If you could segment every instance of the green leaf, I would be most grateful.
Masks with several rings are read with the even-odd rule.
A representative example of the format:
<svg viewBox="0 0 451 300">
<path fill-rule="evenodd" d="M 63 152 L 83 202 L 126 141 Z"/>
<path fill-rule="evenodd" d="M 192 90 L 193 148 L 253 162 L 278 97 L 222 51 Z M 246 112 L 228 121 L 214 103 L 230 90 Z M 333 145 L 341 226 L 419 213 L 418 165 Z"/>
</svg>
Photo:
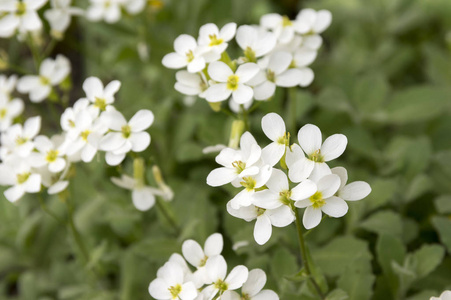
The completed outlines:
<svg viewBox="0 0 451 300">
<path fill-rule="evenodd" d="M 431 220 L 435 228 L 438 232 L 441 242 L 447 247 L 448 253 L 450 253 L 451 255 L 451 221 L 449 218 L 439 217 L 435 217 Z"/>
<path fill-rule="evenodd" d="M 370 299 L 373 293 L 373 285 L 375 281 L 375 277 L 372 273 L 370 261 L 367 257 L 360 257 L 347 266 L 337 282 L 337 287 L 345 291 L 349 296 L 348 300 L 365 300 Z"/>
<path fill-rule="evenodd" d="M 335 289 L 327 295 L 326 300 L 344 300 L 349 299 L 349 298 L 348 294 L 344 291 L 340 289 Z"/>
<path fill-rule="evenodd" d="M 415 272 L 418 278 L 421 278 L 426 276 L 436 269 L 440 265 L 443 260 L 445 253 L 445 251 L 443 247 L 439 245 L 424 245 L 413 254 L 413 258 L 416 262 Z"/>
<path fill-rule="evenodd" d="M 384 102 L 386 102 L 389 90 L 389 86 L 387 81 L 385 77 L 380 73 L 371 72 L 358 79 L 354 87 L 353 96 L 351 99 L 356 107 L 357 107 L 358 111 L 364 114 L 368 117 L 374 116 L 375 112 L 381 108 Z"/>
<path fill-rule="evenodd" d="M 276 250 L 274 254 L 270 265 L 272 273 L 275 278 L 281 278 L 288 274 L 294 274 L 298 268 L 296 257 L 294 255 L 284 248 L 281 247 Z"/>
<path fill-rule="evenodd" d="M 386 281 L 390 286 L 391 291 L 393 295 L 396 295 L 399 284 L 399 280 L 392 268 L 392 262 L 397 262 L 398 264 L 402 264 L 404 260 L 406 253 L 405 247 L 400 240 L 392 235 L 388 234 L 383 234 L 379 236 L 376 246 L 376 250 L 378 261 L 382 268 L 383 269 L 384 275 L 387 279 Z"/>
<path fill-rule="evenodd" d="M 451 195 L 442 195 L 434 200 L 434 203 L 436 208 L 438 212 L 442 214 L 446 214 L 451 213 Z"/>
<path fill-rule="evenodd" d="M 389 210 L 386 210 L 377 212 L 372 215 L 367 219 L 360 224 L 360 226 L 368 231 L 376 233 L 380 235 L 385 234 L 389 234 L 397 237 L 401 237 L 402 233 L 402 220 L 399 214 Z"/>
</svg>

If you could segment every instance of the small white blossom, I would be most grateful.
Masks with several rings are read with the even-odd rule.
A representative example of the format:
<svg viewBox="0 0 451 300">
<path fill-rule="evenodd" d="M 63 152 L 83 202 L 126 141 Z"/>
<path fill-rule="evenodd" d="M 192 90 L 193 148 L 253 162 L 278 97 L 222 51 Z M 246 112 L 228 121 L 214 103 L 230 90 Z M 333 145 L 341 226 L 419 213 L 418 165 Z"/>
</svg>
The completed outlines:
<svg viewBox="0 0 451 300">
<path fill-rule="evenodd" d="M 33 173 L 30 166 L 24 161 L 20 160 L 21 161 L 14 161 L 7 164 L 0 164 L 0 185 L 11 186 L 4 193 L 5 198 L 11 202 L 15 202 L 21 198 L 25 193 L 38 193 L 41 189 L 41 175 L 39 174 Z"/>
<path fill-rule="evenodd" d="M 92 103 L 92 107 L 99 113 L 101 111 L 105 111 L 111 107 L 115 100 L 114 96 L 118 91 L 120 89 L 121 83 L 116 80 L 112 81 L 104 87 L 100 79 L 96 77 L 89 77 L 84 81 L 83 85 L 83 89 L 86 94 L 86 98 Z"/>
<path fill-rule="evenodd" d="M 84 12 L 81 8 L 73 7 L 71 5 L 72 0 L 50 0 L 51 8 L 45 11 L 44 16 L 49 23 L 52 31 L 53 36 L 61 38 L 64 32 L 66 31 L 70 24 L 72 16 L 80 16 L 84 14 Z"/>
<path fill-rule="evenodd" d="M 294 37 L 295 33 L 295 28 L 294 30 L 293 22 L 286 16 L 282 16 L 276 13 L 273 13 L 262 16 L 260 20 L 260 25 L 264 28 L 272 30 L 277 37 L 279 42 L 282 44 L 286 44 L 292 41 Z"/>
<path fill-rule="evenodd" d="M 243 49 L 246 60 L 250 62 L 256 62 L 256 59 L 271 52 L 274 48 L 277 40 L 275 35 L 270 32 L 254 26 L 243 25 L 238 28 L 236 35 L 236 40 L 242 51 Z"/>
<path fill-rule="evenodd" d="M 33 138 L 37 135 L 40 130 L 41 126 L 41 116 L 36 116 L 26 120 L 23 126 L 20 124 L 15 124 L 8 128 L 5 132 L 1 134 L 1 147 L 0 158 L 4 161 L 6 161 L 10 155 L 18 155 L 19 157 L 26 158 L 30 154 L 34 147 Z"/>
<path fill-rule="evenodd" d="M 63 171 L 66 166 L 66 161 L 64 157 L 65 153 L 65 149 L 61 145 L 63 141 L 60 136 L 56 136 L 50 139 L 46 136 L 41 135 L 34 138 L 34 146 L 38 152 L 32 152 L 30 162 L 32 166 L 37 168 L 47 166 L 49 171 L 53 173 L 57 173 Z"/>
<path fill-rule="evenodd" d="M 330 12 L 326 10 L 315 11 L 315 10 L 307 8 L 300 11 L 296 18 L 295 24 L 294 26 L 297 32 L 303 35 L 302 44 L 307 47 L 315 50 L 319 48 L 322 44 L 322 39 L 319 34 L 328 28 L 332 20 L 332 16 Z"/>
<path fill-rule="evenodd" d="M 203 55 L 207 63 L 218 60 L 222 54 L 228 46 L 228 42 L 235 36 L 236 30 L 236 23 L 229 23 L 225 25 L 219 30 L 217 26 L 213 23 L 209 23 L 202 26 L 199 30 L 198 44 L 202 49 Z"/>
<path fill-rule="evenodd" d="M 175 52 L 167 54 L 163 58 L 162 62 L 165 67 L 175 69 L 179 69 L 185 67 L 187 67 L 188 72 L 192 73 L 196 73 L 204 69 L 206 65 L 205 59 L 202 55 L 202 53 L 198 47 L 195 39 L 191 35 L 183 34 L 175 39 L 174 44 L 174 48 Z"/>
<path fill-rule="evenodd" d="M 344 200 L 349 201 L 357 201 L 363 199 L 371 193 L 371 188 L 369 184 L 363 181 L 357 181 L 347 184 L 348 177 L 346 168 L 341 167 L 336 167 L 330 170 L 332 173 L 338 175 L 340 178 L 340 182 L 341 182 L 339 190 L 337 192 L 336 196 Z"/>
<path fill-rule="evenodd" d="M 38 15 L 37 11 L 46 4 L 48 0 L 25 0 L 21 1 L 15 0 L 2 0 L 0 3 L 0 37 L 11 37 L 16 33 L 17 29 L 21 35 L 25 34 L 28 32 L 39 31 L 42 27 L 42 22 Z"/>
<path fill-rule="evenodd" d="M 267 279 L 266 275 L 264 271 L 260 269 L 254 269 L 249 272 L 248 280 L 243 284 L 241 291 L 241 295 L 234 291 L 227 291 L 222 295 L 221 300 L 238 300 L 242 299 L 251 300 L 278 300 L 279 298 L 275 292 L 271 290 L 262 290 L 266 283 Z"/>
<path fill-rule="evenodd" d="M 99 21 L 103 20 L 108 23 L 114 23 L 118 21 L 121 17 L 121 6 L 124 1 L 122 0 L 90 0 L 90 5 L 87 10 L 86 15 L 87 19 L 91 21 Z"/>
<path fill-rule="evenodd" d="M 0 132 L 7 130 L 12 124 L 14 119 L 22 113 L 24 109 L 24 104 L 22 100 L 18 98 L 12 99 L 11 101 L 5 96 L 0 94 Z"/>
<path fill-rule="evenodd" d="M 176 73 L 176 79 L 177 81 L 174 86 L 177 91 L 183 94 L 191 96 L 199 95 L 201 97 L 203 96 L 203 92 L 207 89 L 207 85 L 203 79 L 200 74 L 194 74 L 183 70 Z"/>
</svg>

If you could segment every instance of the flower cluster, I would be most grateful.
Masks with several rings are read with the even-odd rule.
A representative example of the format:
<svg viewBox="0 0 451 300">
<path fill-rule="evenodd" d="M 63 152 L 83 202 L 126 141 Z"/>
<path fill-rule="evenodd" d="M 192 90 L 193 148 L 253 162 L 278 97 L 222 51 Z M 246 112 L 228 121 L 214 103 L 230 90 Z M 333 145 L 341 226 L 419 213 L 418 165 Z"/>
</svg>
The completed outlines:
<svg viewBox="0 0 451 300">
<path fill-rule="evenodd" d="M 260 269 L 254 269 L 248 272 L 248 268 L 242 265 L 236 266 L 227 274 L 227 262 L 221 254 L 223 247 L 223 238 L 221 234 L 216 233 L 208 237 L 203 248 L 194 240 L 188 240 L 183 243 L 182 248 L 183 256 L 175 252 L 166 263 L 157 271 L 157 278 L 152 281 L 149 286 L 149 292 L 152 297 L 159 300 L 174 299 L 195 300 L 200 300 L 219 299 L 214 297 L 220 296 L 220 299 L 256 299 L 279 300 L 278 294 L 270 290 L 262 290 L 266 282 L 266 275 L 264 271 Z M 241 288 L 241 294 L 235 291 Z"/>
<path fill-rule="evenodd" d="M 146 0 L 90 0 L 90 5 L 87 9 L 86 16 L 90 21 L 99 21 L 103 20 L 108 23 L 114 23 L 120 20 L 122 14 L 121 11 L 126 11 L 128 14 L 135 15 L 143 11 L 146 6 L 148 1 Z"/>
<path fill-rule="evenodd" d="M 22 112 L 24 108 L 24 104 L 22 99 L 14 97 L 12 95 L 16 87 L 17 80 L 17 76 L 13 75 L 7 78 L 5 75 L 0 75 L 0 133 L 4 131 L 12 125 L 14 119 L 19 116 Z"/>
<path fill-rule="evenodd" d="M 0 148 L 1 170 L 0 185 L 12 186 L 5 191 L 5 196 L 9 201 L 14 202 L 21 198 L 25 193 L 35 193 L 41 191 L 41 184 L 48 188 L 48 194 L 59 193 L 67 187 L 68 183 L 66 176 L 71 164 L 80 161 L 91 162 L 99 149 L 106 152 L 105 158 L 107 163 L 112 166 L 120 164 L 124 160 L 127 153 L 131 151 L 138 152 L 144 151 L 150 145 L 150 135 L 145 130 L 149 128 L 153 122 L 154 116 L 152 112 L 144 109 L 139 111 L 127 122 L 123 115 L 113 107 L 114 96 L 120 87 L 120 81 L 113 81 L 105 87 L 98 78 L 93 77 L 87 78 L 82 86 L 87 96 L 75 102 L 74 106 L 66 109 L 61 117 L 62 133 L 49 137 L 42 135 L 38 135 L 41 125 L 41 119 L 38 115 L 25 121 L 24 125 L 19 124 L 7 125 L 11 123 L 11 119 L 21 111 L 23 106 L 21 100 L 17 99 L 9 101 L 10 94 L 14 88 L 15 77 L 6 78 L 2 77 L 0 81 L 3 87 L 1 98 L 6 103 L 3 110 L 4 117 L 2 121 L 3 128 Z M 58 82 L 62 78 L 66 76 L 67 70 L 63 68 L 58 68 L 58 57 L 55 61 L 47 60 L 42 63 L 40 76 L 26 76 L 20 79 L 17 88 L 30 93 L 30 98 L 35 101 L 42 101 L 51 90 L 51 85 Z"/>
<path fill-rule="evenodd" d="M 372 190 L 366 182 L 360 181 L 347 184 L 347 172 L 345 168 L 341 167 L 330 169 L 326 163 L 342 155 L 347 145 L 347 138 L 341 134 L 335 134 L 329 137 L 323 143 L 320 129 L 314 125 L 308 124 L 302 127 L 298 133 L 299 144 L 290 144 L 290 135 L 286 130 L 285 124 L 282 118 L 274 113 L 270 113 L 262 118 L 262 128 L 264 133 L 272 142 L 262 149 L 250 133 L 246 132 L 241 136 L 240 149 L 227 148 L 222 150 L 216 158 L 216 162 L 223 166 L 210 172 L 207 178 L 207 183 L 211 186 L 219 186 L 229 183 L 242 190 L 227 203 L 227 210 L 231 215 L 249 221 L 256 220 L 254 231 L 254 238 L 258 244 L 265 244 L 269 239 L 272 232 L 272 226 L 281 227 L 287 226 L 295 220 L 294 209 L 306 207 L 303 218 L 303 224 L 308 229 L 315 227 L 320 223 L 323 213 L 336 218 L 341 217 L 347 213 L 348 206 L 344 200 L 353 201 L 364 199 Z M 274 167 L 278 162 L 284 171 Z"/>
<path fill-rule="evenodd" d="M 207 24 L 200 27 L 198 39 L 184 33 L 174 40 L 174 52 L 166 55 L 162 62 L 164 66 L 174 69 L 187 68 L 176 73 L 176 80 L 175 89 L 183 94 L 192 96 L 197 95 L 211 103 L 215 103 L 230 99 L 230 106 L 236 112 L 241 104 L 248 108 L 254 100 L 268 100 L 274 95 L 277 86 L 281 87 L 308 86 L 313 81 L 314 73 L 308 66 L 315 60 L 318 50 L 322 43 L 322 39 L 320 35 L 331 23 L 331 13 L 325 10 L 317 11 L 310 9 L 302 9 L 295 20 L 276 14 L 264 15 L 260 21 L 260 26 L 254 26 L 244 25 L 239 27 L 234 23 L 228 23 L 220 29 L 214 24 Z M 230 42 L 234 37 L 242 52 L 242 57 L 232 60 L 226 51 Z"/>
</svg>

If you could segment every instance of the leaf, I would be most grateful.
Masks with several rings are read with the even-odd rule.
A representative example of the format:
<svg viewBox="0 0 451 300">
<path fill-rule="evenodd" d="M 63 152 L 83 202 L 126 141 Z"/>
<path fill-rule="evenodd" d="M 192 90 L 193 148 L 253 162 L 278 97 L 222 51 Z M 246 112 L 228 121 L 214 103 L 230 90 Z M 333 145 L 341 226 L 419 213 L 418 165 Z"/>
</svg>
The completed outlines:
<svg viewBox="0 0 451 300">
<path fill-rule="evenodd" d="M 390 122 L 398 124 L 402 124 L 426 121 L 438 116 L 450 110 L 451 105 L 449 100 L 450 90 L 446 88 L 424 85 L 426 86 L 415 86 L 395 93 L 386 109 L 387 119 Z"/>
<path fill-rule="evenodd" d="M 380 73 L 371 72 L 358 79 L 354 87 L 353 96 L 351 99 L 358 111 L 362 113 L 366 116 L 370 118 L 374 115 L 375 111 L 379 110 L 384 102 L 386 102 L 389 90 L 389 86 L 387 81 L 385 77 Z"/>
<path fill-rule="evenodd" d="M 432 222 L 435 228 L 438 232 L 441 242 L 447 247 L 448 253 L 450 253 L 451 255 L 451 221 L 449 218 L 439 217 L 432 217 Z"/>
<path fill-rule="evenodd" d="M 396 295 L 399 283 L 399 280 L 392 268 L 392 262 L 397 262 L 398 264 L 402 264 L 404 260 L 406 253 L 405 247 L 400 240 L 392 235 L 388 234 L 383 234 L 379 236 L 376 246 L 377 259 L 383 270 L 384 275 L 387 279 L 386 281 L 390 286 L 391 291 L 392 295 Z"/>
<path fill-rule="evenodd" d="M 348 300 L 365 300 L 370 299 L 373 293 L 373 285 L 375 281 L 375 277 L 372 273 L 370 261 L 367 257 L 361 257 L 351 263 L 347 266 L 337 282 L 337 288 L 344 290 L 349 296 Z"/>
<path fill-rule="evenodd" d="M 440 265 L 443 260 L 445 253 L 444 248 L 439 245 L 424 245 L 413 254 L 413 258 L 416 262 L 415 272 L 418 278 L 421 278 L 426 276 L 436 269 Z"/>
<path fill-rule="evenodd" d="M 434 203 L 436 208 L 438 212 L 442 214 L 446 214 L 451 213 L 451 195 L 442 195 L 434 200 Z"/>
<path fill-rule="evenodd" d="M 398 186 L 397 179 L 395 178 L 383 179 L 379 178 L 371 182 L 372 191 L 368 197 L 364 201 L 368 211 L 376 209 L 390 202 Z"/>
<path fill-rule="evenodd" d="M 360 228 L 361 227 L 371 232 L 379 234 L 379 235 L 386 234 L 392 235 L 397 237 L 401 237 L 402 233 L 402 220 L 400 215 L 394 212 L 389 210 L 380 211 L 373 214 L 367 219 L 360 224 Z"/>
<path fill-rule="evenodd" d="M 298 264 L 294 255 L 284 248 L 281 247 L 276 250 L 274 254 L 270 265 L 272 273 L 275 278 L 281 278 L 287 274 L 291 274 L 295 273 L 298 268 Z"/>
<path fill-rule="evenodd" d="M 326 300 L 344 300 L 349 299 L 349 298 L 348 294 L 344 291 L 340 289 L 336 289 L 327 295 Z"/>
<path fill-rule="evenodd" d="M 360 258 L 371 259 L 371 255 L 366 242 L 350 236 L 343 237 L 337 237 L 328 244 L 318 249 L 311 251 L 313 260 L 326 276 L 337 276 L 343 273 L 346 267 L 351 264 L 356 260 Z"/>
</svg>

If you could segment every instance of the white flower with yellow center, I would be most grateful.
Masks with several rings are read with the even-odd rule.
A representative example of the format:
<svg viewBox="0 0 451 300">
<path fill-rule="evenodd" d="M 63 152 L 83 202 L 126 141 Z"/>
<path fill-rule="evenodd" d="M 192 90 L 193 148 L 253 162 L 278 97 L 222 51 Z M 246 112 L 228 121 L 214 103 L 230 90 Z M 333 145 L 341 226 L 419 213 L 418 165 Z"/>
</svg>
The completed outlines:
<svg viewBox="0 0 451 300">
<path fill-rule="evenodd" d="M 270 13 L 272 14 L 267 14 L 261 17 L 260 24 L 263 28 L 272 30 L 281 44 L 286 44 L 292 41 L 295 35 L 295 30 L 293 25 L 293 21 L 286 16 L 282 16 L 276 13 Z"/>
<path fill-rule="evenodd" d="M 223 166 L 215 169 L 210 172 L 207 178 L 207 184 L 214 187 L 223 185 L 235 181 L 238 187 L 242 178 L 259 174 L 260 169 L 257 163 L 259 162 L 261 154 L 261 149 L 256 142 L 254 137 L 249 132 L 245 132 L 240 139 L 240 150 L 237 150 L 229 148 L 223 149 L 216 158 L 217 163 Z"/>
<path fill-rule="evenodd" d="M 289 140 L 290 138 L 289 133 L 286 132 L 286 127 L 284 121 L 278 114 L 274 113 L 269 113 L 263 117 L 261 123 L 264 134 L 273 142 L 268 145 L 262 150 L 262 160 L 267 164 L 273 166 L 280 161 L 280 159 L 284 156 L 286 149 L 289 145 Z"/>
<path fill-rule="evenodd" d="M 305 199 L 301 199 L 295 202 L 295 206 L 301 208 L 306 208 L 303 217 L 303 224 L 306 229 L 310 229 L 315 227 L 320 223 L 322 216 L 322 212 L 323 212 L 332 217 L 336 218 L 344 216 L 348 210 L 348 206 L 344 200 L 338 197 L 334 196 L 340 187 L 340 177 L 335 174 L 328 174 L 319 179 L 317 183 L 317 191 L 309 197 Z"/>
<path fill-rule="evenodd" d="M 64 147 L 61 147 L 59 136 L 57 136 L 51 140 L 47 136 L 39 135 L 34 140 L 34 146 L 38 152 L 31 152 L 31 158 L 30 163 L 32 166 L 37 168 L 47 166 L 49 171 L 53 173 L 57 173 L 63 171 L 67 164 L 65 158 L 64 160 L 65 151 Z"/>
<path fill-rule="evenodd" d="M 206 81 L 202 78 L 203 74 L 196 74 L 192 73 L 183 70 L 176 73 L 176 77 L 175 90 L 183 94 L 190 96 L 194 96 L 199 95 L 199 97 L 203 97 L 203 92 L 207 89 L 207 85 Z"/>
<path fill-rule="evenodd" d="M 7 200 L 11 202 L 15 202 L 21 198 L 25 193 L 38 193 L 41 189 L 41 175 L 37 174 L 32 171 L 30 166 L 22 160 L 16 160 L 8 162 L 7 164 L 0 164 L 0 185 L 5 186 L 12 186 L 4 191 L 4 195 Z"/>
<path fill-rule="evenodd" d="M 235 35 L 236 31 L 236 23 L 229 23 L 225 25 L 219 31 L 218 26 L 212 23 L 209 23 L 202 26 L 199 30 L 198 44 L 201 49 L 203 56 L 208 63 L 218 60 L 227 47 L 230 40 L 232 40 Z"/>
<path fill-rule="evenodd" d="M 162 62 L 165 67 L 173 69 L 179 69 L 185 67 L 187 67 L 188 72 L 192 73 L 196 73 L 201 71 L 205 68 L 206 64 L 205 60 L 202 55 L 202 53 L 199 49 L 196 41 L 191 35 L 183 34 L 175 39 L 174 44 L 174 48 L 175 52 L 167 54 L 163 58 Z"/>
<path fill-rule="evenodd" d="M 47 58 L 41 63 L 38 76 L 34 75 L 27 75 L 20 78 L 17 85 L 17 90 L 22 93 L 28 93 L 31 101 L 34 102 L 42 102 L 51 92 L 53 87 L 59 84 L 70 74 L 71 68 L 69 60 L 62 55 L 57 55 L 56 59 Z"/>
<path fill-rule="evenodd" d="M 327 174 L 331 174 L 330 167 L 325 163 L 340 156 L 345 151 L 347 144 L 347 138 L 342 134 L 335 134 L 327 138 L 323 144 L 321 130 L 316 126 L 311 124 L 307 124 L 300 129 L 298 133 L 298 140 L 301 147 L 306 156 L 302 153 L 298 153 L 300 155 L 289 169 L 289 176 L 292 181 L 299 182 L 306 178 L 305 175 L 311 173 L 309 179 L 316 181 L 320 178 Z"/>
<path fill-rule="evenodd" d="M 244 57 L 244 62 L 257 62 L 257 58 L 265 55 L 271 52 L 274 48 L 276 44 L 277 38 L 273 33 L 263 29 L 255 26 L 243 25 L 238 28 L 236 35 L 236 40 L 238 44 L 243 51 Z"/>
<path fill-rule="evenodd" d="M 312 9 L 308 8 L 300 11 L 297 16 L 294 22 L 294 27 L 296 31 L 303 36 L 302 45 L 315 50 L 319 48 L 322 44 L 322 39 L 320 35 L 318 35 L 328 28 L 332 20 L 332 16 L 330 11 L 324 10 L 316 11 Z"/>
<path fill-rule="evenodd" d="M 0 158 L 4 161 L 8 160 L 10 156 L 11 157 L 17 156 L 24 158 L 30 154 L 34 147 L 33 138 L 37 135 L 40 130 L 41 124 L 41 116 L 36 116 L 26 120 L 23 126 L 20 124 L 15 124 L 8 128 L 5 132 L 1 134 L 1 147 L 2 149 Z"/>
<path fill-rule="evenodd" d="M 9 128 L 12 124 L 14 119 L 22 113 L 24 108 L 24 104 L 22 100 L 17 98 L 10 100 L 4 95 L 0 94 L 0 132 L 2 132 Z"/>
<path fill-rule="evenodd" d="M 52 36 L 61 39 L 65 31 L 66 31 L 70 24 L 72 16 L 80 16 L 84 14 L 84 12 L 81 8 L 73 7 L 71 5 L 72 0 L 50 0 L 51 8 L 44 12 L 44 16 L 49 23 L 52 31 Z"/>
<path fill-rule="evenodd" d="M 8 77 L 2 74 L 1 76 L 0 74 L 0 97 L 3 95 L 8 101 L 11 97 L 12 92 L 13 93 L 16 86 L 17 81 L 17 77 L 16 75 L 12 75 Z"/>
<path fill-rule="evenodd" d="M 233 100 L 239 104 L 243 104 L 252 100 L 254 93 L 252 88 L 247 83 L 259 72 L 260 68 L 254 63 L 246 63 L 239 66 L 235 73 L 226 63 L 219 61 L 211 63 L 208 67 L 208 72 L 212 80 L 214 80 L 209 88 L 204 93 L 206 100 L 210 102 L 219 102 L 227 99 L 232 95 Z"/>
<path fill-rule="evenodd" d="M 42 28 L 42 22 L 39 17 L 37 10 L 44 6 L 48 0 L 25 0 L 21 1 L 15 0 L 2 0 L 0 3 L 0 37 L 10 37 L 14 35 L 17 29 L 21 35 L 28 32 L 37 31 Z"/>
<path fill-rule="evenodd" d="M 100 118 L 107 126 L 112 131 L 106 134 L 100 141 L 100 150 L 107 151 L 106 156 L 106 160 L 109 165 L 117 165 L 121 163 L 129 151 L 138 152 L 142 152 L 149 146 L 151 139 L 150 134 L 144 131 L 152 125 L 154 120 L 154 116 L 152 112 L 144 109 L 139 111 L 127 122 L 123 115 L 119 112 L 115 110 L 108 111 L 102 114 Z"/>
<path fill-rule="evenodd" d="M 262 290 L 267 281 L 267 277 L 264 271 L 260 269 L 254 269 L 249 272 L 248 280 L 242 285 L 241 291 L 241 297 L 237 292 L 233 291 L 227 291 L 222 295 L 221 300 L 242 300 L 240 299 L 249 300 L 279 300 L 279 296 L 275 292 L 271 290 Z"/>
<path fill-rule="evenodd" d="M 90 5 L 87 9 L 86 14 L 87 19 L 91 21 L 99 21 L 103 20 L 108 23 L 114 23 L 118 21 L 121 17 L 121 5 L 125 2 L 122 0 L 90 0 Z"/>
<path fill-rule="evenodd" d="M 164 266 L 159 269 L 157 273 L 158 277 L 150 283 L 148 290 L 151 296 L 156 299 L 161 300 L 173 300 L 177 299 L 188 300 L 194 300 L 197 296 L 198 292 L 193 282 L 189 281 L 185 281 L 184 271 L 182 267 L 177 263 L 172 261 L 168 261 Z"/>
<path fill-rule="evenodd" d="M 121 84 L 118 80 L 114 80 L 109 83 L 104 87 L 104 86 L 100 79 L 96 77 L 89 77 L 84 81 L 83 85 L 83 89 L 86 94 L 86 98 L 91 102 L 91 106 L 99 113 L 101 111 L 106 111 L 113 104 L 115 100 L 114 96 L 120 88 Z"/>
</svg>

